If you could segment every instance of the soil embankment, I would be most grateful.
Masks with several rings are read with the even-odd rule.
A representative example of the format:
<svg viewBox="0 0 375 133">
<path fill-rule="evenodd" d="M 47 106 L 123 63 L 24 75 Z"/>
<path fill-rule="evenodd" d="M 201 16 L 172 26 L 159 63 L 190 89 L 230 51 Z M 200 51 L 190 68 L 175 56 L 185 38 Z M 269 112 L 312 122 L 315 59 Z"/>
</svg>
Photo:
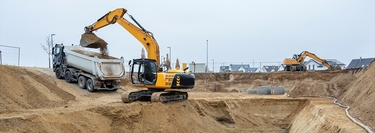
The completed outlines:
<svg viewBox="0 0 375 133">
<path fill-rule="evenodd" d="M 375 76 L 375 62 L 373 61 L 366 69 L 364 73 L 360 74 L 357 79 L 352 82 L 351 82 L 349 86 L 347 86 L 347 90 L 343 95 L 339 97 L 339 101 L 346 105 L 350 106 L 352 111 L 353 116 L 357 118 L 361 121 L 365 123 L 368 123 L 371 129 L 375 130 Z"/>
<path fill-rule="evenodd" d="M 320 82 L 332 83 L 330 89 L 341 87 L 345 89 L 336 92 L 338 96 L 343 90 L 346 94 L 340 101 L 349 104 L 357 104 L 355 100 L 350 101 L 345 99 L 354 99 L 347 94 L 361 94 L 362 98 L 372 96 L 371 90 L 367 90 L 362 95 L 362 91 L 349 93 L 352 89 L 356 89 L 353 84 L 347 85 L 340 82 L 353 80 L 360 83 L 365 87 L 371 88 L 374 77 L 370 75 L 366 76 L 367 72 L 372 72 L 373 66 L 358 77 L 347 77 L 343 72 L 317 72 L 295 73 L 280 72 L 265 74 L 247 74 L 236 73 L 227 75 L 223 74 L 196 75 L 197 80 L 195 89 L 189 90 L 189 101 L 161 104 L 163 103 L 136 102 L 125 104 L 121 102 L 120 94 L 125 90 L 133 89 L 127 80 L 123 80 L 122 89 L 114 92 L 103 91 L 92 93 L 78 87 L 76 83 L 70 84 L 60 79 L 56 79 L 52 70 L 44 68 L 32 68 L 8 66 L 0 66 L 0 84 L 1 90 L 0 113 L 0 132 L 289 132 L 311 132 L 336 132 L 340 131 L 355 132 L 364 132 L 364 130 L 350 121 L 346 116 L 343 109 L 333 104 L 331 99 L 304 97 L 293 98 L 282 95 L 258 95 L 242 93 L 236 93 L 244 89 L 254 89 L 260 85 L 272 85 L 285 86 L 288 91 L 294 87 L 295 91 L 305 88 L 313 89 L 314 85 Z M 363 101 L 357 106 L 353 105 L 352 109 L 363 121 L 371 123 L 372 117 L 371 106 L 373 101 Z M 297 87 L 305 80 L 312 83 L 304 87 Z M 327 94 L 337 95 L 332 92 Z M 359 79 L 364 80 L 363 84 Z"/>
</svg>

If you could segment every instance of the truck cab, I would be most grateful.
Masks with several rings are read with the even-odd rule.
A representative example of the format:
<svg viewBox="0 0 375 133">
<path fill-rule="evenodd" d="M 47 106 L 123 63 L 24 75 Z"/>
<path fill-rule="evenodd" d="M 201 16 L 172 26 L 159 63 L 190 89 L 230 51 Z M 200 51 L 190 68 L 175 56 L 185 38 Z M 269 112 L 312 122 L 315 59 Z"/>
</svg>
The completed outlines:
<svg viewBox="0 0 375 133">
<path fill-rule="evenodd" d="M 63 51 L 64 47 L 63 44 L 55 44 L 55 45 L 52 49 L 53 66 L 53 70 L 55 73 L 56 78 L 61 79 L 63 78 L 62 71 L 63 69 L 62 68 L 58 68 L 62 63 L 63 65 L 63 60 L 64 56 Z"/>
</svg>

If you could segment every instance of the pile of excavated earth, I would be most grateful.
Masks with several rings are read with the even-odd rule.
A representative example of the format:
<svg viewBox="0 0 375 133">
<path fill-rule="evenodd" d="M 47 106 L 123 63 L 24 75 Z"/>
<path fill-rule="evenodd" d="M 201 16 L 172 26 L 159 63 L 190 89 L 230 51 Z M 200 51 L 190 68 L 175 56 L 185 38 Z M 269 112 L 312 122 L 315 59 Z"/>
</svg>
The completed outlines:
<svg viewBox="0 0 375 133">
<path fill-rule="evenodd" d="M 54 73 L 51 69 L 30 67 L 0 66 L 0 132 L 234 132 L 343 132 L 367 132 L 362 127 L 352 121 L 346 116 L 345 109 L 333 103 L 333 99 L 328 97 L 336 97 L 339 103 L 350 106 L 349 114 L 357 121 L 362 123 L 374 131 L 375 123 L 375 62 L 365 68 L 353 70 L 328 71 L 284 72 L 262 73 L 214 73 L 208 74 L 196 73 L 196 86 L 188 91 L 189 97 L 188 101 L 166 103 L 142 102 L 122 103 L 120 94 L 124 91 L 134 89 L 127 79 L 122 80 L 122 89 L 115 91 L 102 91 L 91 93 L 84 89 L 80 89 L 76 83 L 66 83 L 65 80 L 56 79 Z M 248 94 L 247 91 L 257 89 L 260 86 L 284 86 L 286 95 L 268 95 Z"/>
</svg>

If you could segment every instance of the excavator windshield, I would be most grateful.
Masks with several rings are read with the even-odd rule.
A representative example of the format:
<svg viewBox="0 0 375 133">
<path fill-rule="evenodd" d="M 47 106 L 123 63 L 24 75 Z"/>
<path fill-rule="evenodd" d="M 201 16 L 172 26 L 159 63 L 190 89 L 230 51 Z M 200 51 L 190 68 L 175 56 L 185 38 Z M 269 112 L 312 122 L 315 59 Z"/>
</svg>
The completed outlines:
<svg viewBox="0 0 375 133">
<path fill-rule="evenodd" d="M 153 61 L 145 59 L 134 59 L 133 61 L 132 68 L 133 68 L 131 73 L 132 81 L 133 84 L 146 84 L 151 85 L 156 83 L 157 71 L 157 65 L 155 61 Z"/>
</svg>

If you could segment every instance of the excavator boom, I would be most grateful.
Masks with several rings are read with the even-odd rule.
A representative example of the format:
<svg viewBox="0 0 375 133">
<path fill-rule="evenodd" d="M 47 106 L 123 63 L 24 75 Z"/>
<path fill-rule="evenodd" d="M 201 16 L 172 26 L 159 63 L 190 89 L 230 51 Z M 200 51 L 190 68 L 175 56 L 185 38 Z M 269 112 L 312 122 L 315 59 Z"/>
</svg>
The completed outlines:
<svg viewBox="0 0 375 133">
<path fill-rule="evenodd" d="M 291 59 L 285 59 L 283 63 L 285 65 L 284 69 L 286 70 L 284 71 L 304 71 L 306 70 L 306 66 L 303 64 L 305 59 L 307 56 L 319 62 L 320 62 L 330 70 L 336 70 L 340 69 L 339 67 L 335 67 L 330 65 L 325 59 L 320 58 L 314 54 L 310 52 L 306 51 L 303 51 L 302 53 L 298 55 L 293 55 L 295 56 Z"/>
<path fill-rule="evenodd" d="M 131 17 L 139 27 L 138 27 L 127 20 L 123 17 L 127 10 L 123 8 L 118 8 L 106 14 L 91 25 L 85 27 L 85 32 L 86 33 L 82 34 L 81 41 L 80 45 L 84 47 L 99 48 L 103 46 L 108 44 L 102 39 L 96 36 L 93 32 L 111 24 L 117 23 L 123 27 L 125 29 L 132 35 L 140 42 L 141 42 L 145 49 L 148 54 L 148 59 L 156 60 L 156 61 L 159 66 L 160 62 L 160 55 L 159 46 L 152 34 L 152 33 L 146 30 L 131 16 Z"/>
<path fill-rule="evenodd" d="M 306 56 L 307 56 L 319 62 L 320 62 L 329 69 L 332 69 L 332 66 L 324 59 L 319 58 L 319 57 L 312 53 L 307 51 L 303 51 L 305 52 L 302 52 L 300 58 L 296 61 L 303 63 L 304 60 Z"/>
</svg>

